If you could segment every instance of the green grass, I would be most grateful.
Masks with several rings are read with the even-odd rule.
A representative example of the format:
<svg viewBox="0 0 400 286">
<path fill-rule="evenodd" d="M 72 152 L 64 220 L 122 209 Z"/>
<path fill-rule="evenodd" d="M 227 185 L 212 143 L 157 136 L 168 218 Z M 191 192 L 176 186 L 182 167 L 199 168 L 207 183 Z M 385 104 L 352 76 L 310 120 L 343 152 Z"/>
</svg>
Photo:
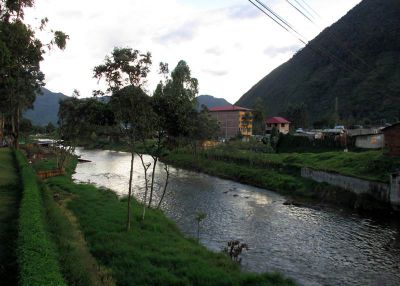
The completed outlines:
<svg viewBox="0 0 400 286">
<path fill-rule="evenodd" d="M 133 228 L 129 233 L 125 229 L 126 210 L 127 204 L 126 200 L 119 200 L 115 194 L 106 190 L 100 190 L 90 185 L 79 185 L 72 182 L 66 177 L 56 177 L 49 180 L 50 186 L 60 188 L 74 197 L 67 205 L 76 217 L 84 234 L 90 250 L 94 257 L 103 265 L 110 269 L 117 285 L 199 285 L 203 286 L 212 285 L 294 285 L 293 281 L 285 279 L 280 274 L 253 274 L 240 272 L 239 266 L 230 261 L 225 255 L 213 253 L 193 240 L 184 237 L 173 222 L 165 217 L 161 211 L 153 210 L 148 211 L 145 221 L 140 220 L 141 212 L 136 201 L 134 205 L 134 215 Z"/>
<path fill-rule="evenodd" d="M 2 285 L 17 285 L 18 269 L 16 260 L 16 254 L 15 250 L 18 231 L 18 212 L 20 196 L 20 189 L 18 179 L 18 175 L 12 150 L 3 148 L 4 149 L 0 149 L 0 277 Z"/>
<path fill-rule="evenodd" d="M 45 210 L 47 227 L 52 239 L 56 244 L 59 256 L 58 257 L 62 272 L 69 285 L 82 286 L 97 286 L 95 285 L 111 286 L 115 284 L 108 270 L 100 266 L 90 253 L 75 217 L 64 205 L 71 199 L 70 195 L 57 188 L 50 189 L 43 185 L 43 198 Z"/>
<path fill-rule="evenodd" d="M 12 152 L 10 149 L 6 148 L 0 148 L 0 186 L 3 186 L 13 184 L 17 181 L 18 177 L 17 172 L 16 173 Z"/>
<path fill-rule="evenodd" d="M 346 175 L 374 181 L 384 182 L 388 183 L 390 173 L 400 168 L 400 158 L 393 158 L 385 156 L 382 151 L 352 152 L 341 152 L 309 153 L 290 153 L 276 154 L 256 153 L 251 151 L 227 149 L 223 147 L 214 149 L 201 152 L 200 155 L 207 158 L 219 161 L 233 162 L 244 165 L 257 166 L 263 168 L 292 168 L 300 170 L 301 167 L 307 167 L 319 170 L 339 173 Z"/>
<path fill-rule="evenodd" d="M 35 173 L 21 152 L 17 152 L 16 156 L 21 176 L 23 187 L 23 191 L 19 214 L 19 226 L 17 256 L 20 270 L 20 279 L 19 284 L 23 286 L 28 285 L 32 286 L 37 285 L 66 285 L 57 260 L 57 253 L 54 245 L 48 236 L 45 228 L 43 204 L 41 195 Z"/>
</svg>

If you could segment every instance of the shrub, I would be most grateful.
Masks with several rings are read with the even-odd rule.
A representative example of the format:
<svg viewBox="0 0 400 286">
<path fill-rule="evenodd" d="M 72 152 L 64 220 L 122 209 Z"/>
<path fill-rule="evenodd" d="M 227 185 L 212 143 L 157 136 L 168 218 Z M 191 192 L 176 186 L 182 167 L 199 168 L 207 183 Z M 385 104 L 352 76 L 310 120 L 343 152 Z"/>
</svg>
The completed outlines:
<svg viewBox="0 0 400 286">
<path fill-rule="evenodd" d="M 55 249 L 47 235 L 44 224 L 44 219 L 43 206 L 40 192 L 34 171 L 29 165 L 26 159 L 22 153 L 17 151 L 16 156 L 19 168 L 23 187 L 23 193 L 20 207 L 17 255 L 20 271 L 20 285 L 24 286 L 28 285 L 32 286 L 37 285 L 66 285 L 61 273 L 58 263 Z"/>
</svg>

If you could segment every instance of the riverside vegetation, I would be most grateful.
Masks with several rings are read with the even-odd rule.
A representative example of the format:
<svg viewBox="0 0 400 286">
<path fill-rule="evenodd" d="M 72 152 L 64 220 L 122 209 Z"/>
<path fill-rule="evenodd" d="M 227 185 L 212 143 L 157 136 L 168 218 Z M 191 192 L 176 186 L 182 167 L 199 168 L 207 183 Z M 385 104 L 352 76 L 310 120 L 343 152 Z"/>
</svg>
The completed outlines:
<svg viewBox="0 0 400 286">
<path fill-rule="evenodd" d="M 75 184 L 70 176 L 77 162 L 75 158 L 69 161 L 65 176 L 55 177 L 41 183 L 37 181 L 34 171 L 21 152 L 17 151 L 16 157 L 21 174 L 20 178 L 23 189 L 19 218 L 18 249 L 16 253 L 19 269 L 20 285 L 27 285 L 294 285 L 293 281 L 284 278 L 279 274 L 256 274 L 241 272 L 239 265 L 233 262 L 224 254 L 212 253 L 192 239 L 184 237 L 174 223 L 159 210 L 148 209 L 146 220 L 142 220 L 138 202 L 134 200 L 132 229 L 127 233 L 124 223 L 127 212 L 126 205 L 128 200 L 119 198 L 111 191 L 84 184 Z M 9 150 L 9 157 L 0 156 L 1 167 L 13 154 Z M 48 159 L 44 166 L 56 165 L 56 160 Z M 10 170 L 10 176 L 16 178 L 16 170 Z"/>
<path fill-rule="evenodd" d="M 359 196 L 343 189 L 323 183 L 319 183 L 301 177 L 301 168 L 306 167 L 318 170 L 336 173 L 378 182 L 389 183 L 389 175 L 400 167 L 400 159 L 387 157 L 382 151 L 353 152 L 296 153 L 273 154 L 269 153 L 255 152 L 249 149 L 252 144 L 235 142 L 225 144 L 213 149 L 203 150 L 194 154 L 189 148 L 182 148 L 171 153 L 163 159 L 173 165 L 202 172 L 272 190 L 291 197 L 300 203 L 316 202 L 342 205 L 352 208 L 356 205 L 361 210 L 367 210 L 386 209 L 386 205 L 377 201 L 366 195 Z"/>
</svg>

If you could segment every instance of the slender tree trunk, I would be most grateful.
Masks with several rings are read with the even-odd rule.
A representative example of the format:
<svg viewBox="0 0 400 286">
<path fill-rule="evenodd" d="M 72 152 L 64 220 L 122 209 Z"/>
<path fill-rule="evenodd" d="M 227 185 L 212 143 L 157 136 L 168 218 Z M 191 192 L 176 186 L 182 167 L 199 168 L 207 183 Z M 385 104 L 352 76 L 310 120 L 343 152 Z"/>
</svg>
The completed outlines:
<svg viewBox="0 0 400 286">
<path fill-rule="evenodd" d="M 200 236 L 200 221 L 198 221 L 197 224 L 197 242 L 199 242 Z"/>
<path fill-rule="evenodd" d="M 5 118 L 4 114 L 0 112 L 0 143 L 2 143 L 4 139 L 4 132 Z"/>
<path fill-rule="evenodd" d="M 19 149 L 19 145 L 20 129 L 20 109 L 18 105 L 17 109 L 16 120 L 16 140 L 15 145 L 16 143 L 15 148 L 18 149 Z"/>
<path fill-rule="evenodd" d="M 147 201 L 148 187 L 148 183 L 147 172 L 150 165 L 146 165 L 144 161 L 143 156 L 142 154 L 138 154 L 141 160 L 143 168 L 144 168 L 145 184 L 145 191 L 143 203 L 143 210 L 142 217 L 143 221 L 145 219 L 146 207 Z"/>
<path fill-rule="evenodd" d="M 151 206 L 153 195 L 154 184 L 155 172 L 156 167 L 158 160 L 158 158 L 153 156 L 152 159 L 153 157 L 153 166 L 152 175 L 150 191 L 150 195 L 148 207 L 149 209 Z"/>
<path fill-rule="evenodd" d="M 132 149 L 131 153 L 131 157 L 130 172 L 129 184 L 128 197 L 128 208 L 127 227 L 127 231 L 129 231 L 131 227 L 131 207 L 132 191 L 132 187 L 133 171 L 134 157 L 134 153 Z"/>
<path fill-rule="evenodd" d="M 168 165 L 165 165 L 165 170 L 167 175 L 163 191 L 162 195 L 158 204 L 157 209 L 159 209 L 160 208 L 166 192 L 169 181 L 169 174 L 170 176 Z"/>
</svg>

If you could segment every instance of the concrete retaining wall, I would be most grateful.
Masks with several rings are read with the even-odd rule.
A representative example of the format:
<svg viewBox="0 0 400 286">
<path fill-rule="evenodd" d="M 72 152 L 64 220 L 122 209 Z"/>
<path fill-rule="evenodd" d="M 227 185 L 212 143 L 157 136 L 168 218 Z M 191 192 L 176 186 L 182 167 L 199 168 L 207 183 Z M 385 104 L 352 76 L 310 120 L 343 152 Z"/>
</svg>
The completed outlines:
<svg viewBox="0 0 400 286">
<path fill-rule="evenodd" d="M 400 173 L 392 175 L 391 183 L 390 200 L 393 207 L 395 209 L 399 211 L 400 211 Z"/>
<path fill-rule="evenodd" d="M 311 179 L 318 182 L 325 183 L 339 187 L 357 194 L 358 195 L 364 194 L 368 194 L 381 201 L 386 202 L 392 202 L 391 192 L 393 193 L 389 185 L 382 183 L 365 180 L 343 175 L 321 171 L 314 170 L 309 168 L 302 168 L 301 173 L 302 177 Z M 393 196 L 393 199 L 397 199 L 400 207 L 400 191 L 398 190 L 397 196 Z M 398 180 L 400 181 L 400 175 Z"/>
</svg>

